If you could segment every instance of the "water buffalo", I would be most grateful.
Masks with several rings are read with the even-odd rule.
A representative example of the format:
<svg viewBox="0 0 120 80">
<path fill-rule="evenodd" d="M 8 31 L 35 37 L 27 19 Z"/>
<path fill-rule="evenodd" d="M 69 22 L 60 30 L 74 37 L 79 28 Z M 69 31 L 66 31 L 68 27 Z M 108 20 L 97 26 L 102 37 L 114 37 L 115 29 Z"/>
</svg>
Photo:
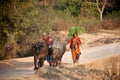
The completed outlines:
<svg viewBox="0 0 120 80">
<path fill-rule="evenodd" d="M 61 64 L 61 61 L 62 57 L 66 50 L 66 44 L 64 42 L 60 41 L 54 41 L 52 45 L 52 49 L 53 51 L 51 55 L 51 62 L 50 66 L 53 66 L 54 67 Z"/>
<path fill-rule="evenodd" d="M 32 48 L 32 52 L 34 56 L 34 67 L 35 65 L 34 70 L 36 70 L 43 66 L 44 65 L 44 61 L 46 57 L 48 54 L 48 49 L 47 45 L 43 42 L 37 42 Z"/>
</svg>

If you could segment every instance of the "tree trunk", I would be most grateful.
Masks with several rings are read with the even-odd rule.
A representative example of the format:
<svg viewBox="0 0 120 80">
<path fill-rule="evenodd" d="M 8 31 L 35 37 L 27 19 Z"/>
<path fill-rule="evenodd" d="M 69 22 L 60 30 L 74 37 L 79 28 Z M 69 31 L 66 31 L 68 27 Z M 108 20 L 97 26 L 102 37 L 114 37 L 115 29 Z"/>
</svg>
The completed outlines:
<svg viewBox="0 0 120 80">
<path fill-rule="evenodd" d="M 100 12 L 100 20 L 103 21 L 103 12 Z"/>
<path fill-rule="evenodd" d="M 107 0 L 104 0 L 103 4 L 101 1 L 99 4 L 99 0 L 96 0 L 97 9 L 100 14 L 100 19 L 102 22 L 103 18 L 103 12 L 105 8 L 106 3 L 107 5 Z M 102 6 L 101 7 L 99 6 L 101 3 Z"/>
</svg>

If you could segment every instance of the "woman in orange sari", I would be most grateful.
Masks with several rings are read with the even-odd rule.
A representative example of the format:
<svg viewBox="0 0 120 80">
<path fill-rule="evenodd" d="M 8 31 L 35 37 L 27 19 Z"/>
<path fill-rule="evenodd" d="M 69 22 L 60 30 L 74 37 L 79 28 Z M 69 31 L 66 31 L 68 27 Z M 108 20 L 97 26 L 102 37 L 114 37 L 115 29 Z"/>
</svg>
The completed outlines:
<svg viewBox="0 0 120 80">
<path fill-rule="evenodd" d="M 81 42 L 80 38 L 79 38 L 77 33 L 75 33 L 72 38 L 67 41 L 67 44 L 70 43 L 70 47 L 72 55 L 73 63 L 74 63 L 78 62 L 80 54 L 81 54 L 80 48 Z"/>
</svg>

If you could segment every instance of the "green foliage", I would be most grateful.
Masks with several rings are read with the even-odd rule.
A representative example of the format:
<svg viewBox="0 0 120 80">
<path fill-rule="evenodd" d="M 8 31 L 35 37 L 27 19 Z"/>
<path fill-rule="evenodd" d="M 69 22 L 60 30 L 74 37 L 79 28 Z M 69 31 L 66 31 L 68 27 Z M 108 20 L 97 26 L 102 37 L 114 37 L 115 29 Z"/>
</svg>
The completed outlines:
<svg viewBox="0 0 120 80">
<path fill-rule="evenodd" d="M 88 1 L 90 0 L 85 0 L 84 2 L 83 0 L 81 7 L 82 7 L 80 11 L 82 13 L 80 15 L 87 17 L 92 17 L 93 16 L 98 17 L 99 13 L 98 15 L 96 8 L 96 3 L 94 2 Z"/>
<path fill-rule="evenodd" d="M 7 38 L 7 37 L 5 33 L 4 33 L 2 29 L 0 29 L 0 48 L 1 50 L 6 42 Z"/>
<path fill-rule="evenodd" d="M 0 52 L 0 59 L 8 59 L 15 58 L 16 57 L 16 53 L 19 48 L 19 47 L 16 42 L 15 39 L 16 33 L 15 32 L 13 33 L 7 31 L 7 30 L 3 31 L 5 32 L 7 36 L 7 40 L 5 44 Z"/>
<path fill-rule="evenodd" d="M 80 13 L 80 11 L 82 0 L 67 0 L 63 2 L 62 0 L 61 3 L 60 3 L 56 5 L 55 4 L 55 9 L 63 11 L 66 13 L 69 11 L 71 15 L 75 17 L 79 15 Z"/>
<path fill-rule="evenodd" d="M 120 17 L 120 10 L 118 11 L 112 11 L 111 13 L 107 13 L 107 16 L 105 16 L 109 18 Z"/>
<path fill-rule="evenodd" d="M 76 33 L 79 34 L 85 31 L 86 30 L 82 27 L 73 27 L 69 29 L 68 36 L 69 37 L 74 36 L 72 35 Z"/>
</svg>

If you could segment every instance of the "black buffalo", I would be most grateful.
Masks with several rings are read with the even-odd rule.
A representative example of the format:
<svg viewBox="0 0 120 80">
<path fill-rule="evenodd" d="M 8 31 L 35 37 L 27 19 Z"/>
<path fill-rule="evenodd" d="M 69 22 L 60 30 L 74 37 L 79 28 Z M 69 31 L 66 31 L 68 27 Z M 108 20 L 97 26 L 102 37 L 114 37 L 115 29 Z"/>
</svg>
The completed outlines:
<svg viewBox="0 0 120 80">
<path fill-rule="evenodd" d="M 43 42 L 37 42 L 34 46 L 33 44 L 32 51 L 32 52 L 34 56 L 34 67 L 35 65 L 34 70 L 36 70 L 44 65 L 44 61 L 46 57 L 48 54 L 48 49 L 47 45 Z"/>
<path fill-rule="evenodd" d="M 51 61 L 50 66 L 53 66 L 54 67 L 61 64 L 61 61 L 62 57 L 64 54 L 66 50 L 66 44 L 64 42 L 60 41 L 54 41 L 52 45 L 52 51 L 53 49 L 51 56 Z"/>
</svg>

